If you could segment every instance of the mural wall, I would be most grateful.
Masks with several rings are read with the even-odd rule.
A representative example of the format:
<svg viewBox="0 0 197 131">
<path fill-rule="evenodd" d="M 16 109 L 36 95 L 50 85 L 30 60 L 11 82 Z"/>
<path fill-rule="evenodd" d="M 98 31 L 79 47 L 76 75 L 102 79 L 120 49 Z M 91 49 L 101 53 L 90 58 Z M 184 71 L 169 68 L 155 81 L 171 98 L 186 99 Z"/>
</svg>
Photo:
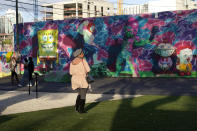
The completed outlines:
<svg viewBox="0 0 197 131">
<path fill-rule="evenodd" d="M 11 59 L 11 56 L 13 56 L 13 52 L 0 52 L 0 79 L 2 77 L 9 76 L 11 74 L 9 66 L 9 63 Z"/>
<path fill-rule="evenodd" d="M 37 66 L 37 70 L 41 70 L 43 66 L 52 69 L 53 71 L 68 72 L 71 54 L 72 54 L 72 49 L 81 47 L 84 48 L 86 58 L 91 66 L 93 71 L 92 74 L 97 75 L 105 75 L 117 77 L 121 76 L 144 77 L 168 76 L 175 77 L 183 76 L 192 77 L 197 77 L 197 10 L 189 10 L 185 11 L 162 12 L 157 14 L 128 15 L 104 17 L 81 19 L 73 19 L 58 21 L 51 21 L 20 24 L 19 28 L 20 32 L 19 40 L 20 42 L 20 47 L 19 49 L 23 58 L 27 56 L 32 56 L 34 61 Z M 58 30 L 57 59 L 55 60 L 50 60 L 44 61 L 39 59 L 38 32 L 44 30 Z M 17 47 L 15 43 L 15 51 Z M 44 39 L 52 39 L 50 38 L 43 38 Z"/>
</svg>

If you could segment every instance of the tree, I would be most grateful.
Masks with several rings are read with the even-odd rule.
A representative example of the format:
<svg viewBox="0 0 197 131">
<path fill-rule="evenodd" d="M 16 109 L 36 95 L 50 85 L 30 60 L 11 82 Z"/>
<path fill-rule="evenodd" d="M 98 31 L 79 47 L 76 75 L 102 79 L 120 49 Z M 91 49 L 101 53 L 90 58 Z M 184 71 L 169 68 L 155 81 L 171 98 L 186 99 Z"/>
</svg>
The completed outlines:
<svg viewBox="0 0 197 131">
<path fill-rule="evenodd" d="M 12 43 L 11 39 L 6 39 L 2 41 L 2 44 L 3 46 L 7 44 L 8 45 L 12 44 Z"/>
</svg>

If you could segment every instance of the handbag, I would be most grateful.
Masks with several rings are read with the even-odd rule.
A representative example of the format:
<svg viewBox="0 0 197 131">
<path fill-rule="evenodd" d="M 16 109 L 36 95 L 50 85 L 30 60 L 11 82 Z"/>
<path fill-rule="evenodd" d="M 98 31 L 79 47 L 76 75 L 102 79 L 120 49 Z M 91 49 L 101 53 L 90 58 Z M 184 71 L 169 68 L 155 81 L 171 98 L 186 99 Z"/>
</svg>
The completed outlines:
<svg viewBox="0 0 197 131">
<path fill-rule="evenodd" d="M 93 83 L 94 82 L 94 78 L 89 74 L 88 73 L 86 79 L 88 83 Z"/>
<path fill-rule="evenodd" d="M 89 84 L 94 82 L 94 78 L 89 74 L 88 73 L 84 65 L 83 60 L 82 61 L 86 74 L 88 74 L 86 76 L 86 80 Z"/>
</svg>

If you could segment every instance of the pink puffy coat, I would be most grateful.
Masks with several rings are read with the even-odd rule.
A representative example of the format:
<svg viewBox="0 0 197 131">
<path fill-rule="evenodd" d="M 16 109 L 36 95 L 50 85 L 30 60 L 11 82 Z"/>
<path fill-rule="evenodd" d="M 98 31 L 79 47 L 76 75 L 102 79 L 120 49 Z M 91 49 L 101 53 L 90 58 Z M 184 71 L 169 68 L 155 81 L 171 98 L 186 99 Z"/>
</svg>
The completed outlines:
<svg viewBox="0 0 197 131">
<path fill-rule="evenodd" d="M 88 88 L 88 84 L 86 80 L 86 75 L 88 71 L 89 73 L 90 69 L 90 68 L 86 60 L 84 59 L 79 58 L 75 58 L 70 64 L 70 69 L 69 71 L 72 76 L 71 81 L 73 91 L 74 90 L 78 88 Z"/>
</svg>

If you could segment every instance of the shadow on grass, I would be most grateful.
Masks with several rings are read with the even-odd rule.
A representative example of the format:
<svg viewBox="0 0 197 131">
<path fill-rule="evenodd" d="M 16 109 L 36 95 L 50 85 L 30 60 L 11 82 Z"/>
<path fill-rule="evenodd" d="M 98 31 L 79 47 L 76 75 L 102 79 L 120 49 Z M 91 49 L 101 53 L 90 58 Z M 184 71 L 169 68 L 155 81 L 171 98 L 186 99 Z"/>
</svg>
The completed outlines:
<svg viewBox="0 0 197 131">
<path fill-rule="evenodd" d="M 177 107 L 170 104 L 171 103 L 177 104 L 176 103 L 181 97 L 181 95 L 195 95 L 195 93 L 184 90 L 182 91 L 183 87 L 185 90 L 186 79 L 177 79 L 170 84 L 169 80 L 161 78 L 155 79 L 150 81 L 146 81 L 153 78 L 138 79 L 134 78 L 131 83 L 132 88 L 128 90 L 129 85 L 125 84 L 129 82 L 129 81 L 122 80 L 126 83 L 122 83 L 122 87 L 118 91 L 118 93 L 123 94 L 135 94 L 133 95 L 139 94 L 139 90 L 145 87 L 149 87 L 149 91 L 147 89 L 141 94 L 151 94 L 151 90 L 153 91 L 152 94 L 154 94 L 154 90 L 152 90 L 152 87 L 159 87 L 158 94 L 166 94 L 169 96 L 164 96 L 159 99 L 145 100 L 139 106 L 135 106 L 140 103 L 135 103 L 135 98 L 131 99 L 123 99 L 120 104 L 114 116 L 110 131 L 131 131 L 129 130 L 136 131 L 154 131 L 152 130 L 159 131 L 173 131 L 177 130 L 181 131 L 196 130 L 197 128 L 197 118 L 194 116 L 197 115 L 197 107 L 192 109 L 195 109 L 190 111 L 191 108 L 185 103 L 184 103 L 189 109 L 185 112 L 183 108 L 187 108 L 182 105 L 182 107 Z M 187 89 L 192 90 L 193 83 L 189 83 L 191 84 L 187 84 Z M 169 109 L 161 108 L 159 107 L 163 106 L 165 107 L 166 103 L 170 105 Z M 138 82 L 134 82 L 133 80 L 138 80 Z M 194 107 L 197 104 L 193 103 Z M 117 89 L 116 92 L 117 94 Z"/>
<path fill-rule="evenodd" d="M 65 113 L 63 112 L 65 110 L 56 109 L 52 110 L 54 111 L 48 110 L 46 110 L 46 114 L 42 112 L 44 112 L 45 111 L 31 112 L 27 113 L 23 113 L 6 116 L 1 116 L 0 118 L 0 122 L 3 121 L 3 123 L 0 123 L 1 129 L 3 131 L 10 131 L 14 130 L 21 131 L 31 131 L 29 130 L 37 131 L 41 130 L 43 126 L 41 125 L 45 125 L 47 122 L 48 121 L 52 121 L 50 120 L 61 118 L 61 120 L 63 116 L 59 114 Z M 54 131 L 57 127 L 50 126 L 50 123 L 48 128 L 46 125 L 45 129 Z M 9 122 L 7 123 L 6 124 L 6 119 Z M 67 114 L 66 112 L 65 114 Z"/>
<path fill-rule="evenodd" d="M 90 103 L 89 105 L 85 107 L 85 110 L 88 111 L 91 109 L 92 109 L 97 106 L 100 102 L 93 102 L 95 103 Z"/>
<path fill-rule="evenodd" d="M 178 106 L 171 104 L 170 107 L 166 107 L 163 105 L 173 102 L 177 101 L 180 97 L 176 96 L 171 96 L 167 97 L 151 101 L 143 104 L 139 106 L 132 106 L 132 104 L 135 105 L 140 103 L 134 103 L 134 99 L 128 99 L 122 100 L 122 104 L 120 105 L 118 110 L 113 120 L 112 126 L 110 130 L 113 131 L 122 131 L 120 130 L 128 131 L 132 130 L 133 131 L 186 131 L 191 130 L 193 131 L 197 129 L 197 117 L 196 119 L 197 112 L 197 108 L 193 110 L 187 111 L 181 107 L 179 108 Z M 159 107 L 162 106 L 164 107 Z"/>
<path fill-rule="evenodd" d="M 115 89 L 111 89 L 103 93 L 101 97 L 95 100 L 96 102 L 91 103 L 86 107 L 85 108 L 86 112 L 87 111 L 95 107 L 102 101 L 108 100 L 112 100 L 113 98 L 114 93 L 115 95 Z"/>
<path fill-rule="evenodd" d="M 4 123 L 13 119 L 14 118 L 16 117 L 12 116 L 1 116 L 0 119 L 0 125 Z"/>
</svg>

